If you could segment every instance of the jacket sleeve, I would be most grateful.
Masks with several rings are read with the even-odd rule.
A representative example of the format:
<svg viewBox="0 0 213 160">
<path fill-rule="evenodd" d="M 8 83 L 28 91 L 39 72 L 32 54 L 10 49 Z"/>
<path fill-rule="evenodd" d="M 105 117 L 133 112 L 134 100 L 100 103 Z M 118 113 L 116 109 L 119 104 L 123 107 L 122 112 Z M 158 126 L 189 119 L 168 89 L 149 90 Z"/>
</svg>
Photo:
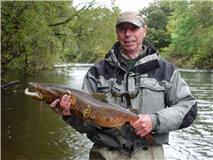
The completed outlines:
<svg viewBox="0 0 213 160">
<path fill-rule="evenodd" d="M 96 93 L 97 91 L 97 85 L 96 78 L 89 72 L 91 71 L 88 71 L 83 80 L 82 90 L 85 92 L 92 94 L 90 93 Z"/>
<path fill-rule="evenodd" d="M 164 133 L 175 130 L 183 128 L 185 128 L 191 125 L 195 119 L 197 115 L 197 103 L 195 99 L 192 95 L 189 87 L 187 84 L 181 77 L 179 70 L 175 70 L 171 78 L 170 82 L 168 82 L 166 86 L 165 101 L 167 106 L 168 107 L 164 109 L 157 112 L 158 121 L 157 132 L 160 133 Z"/>
<path fill-rule="evenodd" d="M 74 128 L 78 131 L 82 133 L 87 133 L 87 137 L 94 143 L 106 146 L 113 148 L 120 149 L 123 151 L 121 152 L 127 152 L 132 151 L 132 149 L 135 144 L 134 145 L 135 136 L 133 128 L 130 125 L 126 124 L 119 128 L 103 128 L 90 123 L 90 122 L 85 121 L 75 116 L 70 116 L 68 117 L 64 117 L 64 120 Z M 88 93 L 95 93 L 97 90 L 97 82 L 96 82 L 94 77 L 93 76 L 89 71 L 84 78 L 82 90 Z M 147 140 L 143 138 L 140 138 L 140 143 L 144 144 L 148 144 Z"/>
<path fill-rule="evenodd" d="M 73 115 L 69 116 L 63 116 L 63 120 L 68 124 L 78 131 L 78 132 L 83 133 L 87 133 L 93 131 L 96 127 L 92 124 L 88 122 L 83 120 L 77 116 Z"/>
</svg>

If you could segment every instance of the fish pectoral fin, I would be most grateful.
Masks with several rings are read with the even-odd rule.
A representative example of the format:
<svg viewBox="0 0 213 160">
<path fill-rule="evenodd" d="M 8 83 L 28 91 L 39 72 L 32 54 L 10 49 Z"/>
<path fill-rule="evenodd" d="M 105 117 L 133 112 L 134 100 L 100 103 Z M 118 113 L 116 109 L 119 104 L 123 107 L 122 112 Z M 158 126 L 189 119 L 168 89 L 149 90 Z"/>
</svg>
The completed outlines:
<svg viewBox="0 0 213 160">
<path fill-rule="evenodd" d="M 123 124 L 126 125 L 130 125 L 130 123 L 131 122 L 127 121 Z"/>
<path fill-rule="evenodd" d="M 68 89 L 67 88 L 67 93 L 68 95 L 72 95 L 71 91 Z"/>
<path fill-rule="evenodd" d="M 104 102 L 108 102 L 107 99 L 107 98 L 106 94 L 98 92 L 96 93 L 91 94 L 92 97 L 96 98 L 96 99 L 101 101 Z"/>
</svg>

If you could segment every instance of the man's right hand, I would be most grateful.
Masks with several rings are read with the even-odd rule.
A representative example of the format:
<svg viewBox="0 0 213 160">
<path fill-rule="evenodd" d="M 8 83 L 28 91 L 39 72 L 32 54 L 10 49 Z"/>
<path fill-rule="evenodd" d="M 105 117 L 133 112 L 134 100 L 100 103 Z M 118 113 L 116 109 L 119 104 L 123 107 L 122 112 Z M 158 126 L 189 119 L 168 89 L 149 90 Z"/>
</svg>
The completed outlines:
<svg viewBox="0 0 213 160">
<path fill-rule="evenodd" d="M 52 110 L 61 115 L 66 116 L 71 115 L 70 108 L 71 110 L 71 100 L 70 95 L 65 94 L 61 99 L 57 99 L 53 101 L 50 105 L 50 106 L 52 109 Z"/>
</svg>

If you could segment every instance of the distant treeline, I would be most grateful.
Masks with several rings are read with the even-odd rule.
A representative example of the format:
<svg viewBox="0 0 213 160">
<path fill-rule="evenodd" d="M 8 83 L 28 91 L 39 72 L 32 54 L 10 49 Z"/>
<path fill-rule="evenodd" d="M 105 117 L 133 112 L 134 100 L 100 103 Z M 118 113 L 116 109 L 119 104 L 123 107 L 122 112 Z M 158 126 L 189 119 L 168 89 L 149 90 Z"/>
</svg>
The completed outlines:
<svg viewBox="0 0 213 160">
<path fill-rule="evenodd" d="M 119 8 L 112 3 L 112 8 L 97 7 L 94 1 L 87 3 L 78 9 L 73 6 L 72 1 L 1 1 L 1 69 L 5 74 L 7 70 L 19 70 L 28 73 L 33 73 L 42 70 L 51 68 L 54 63 L 66 62 L 77 63 L 93 63 L 103 58 L 116 40 L 115 29 L 115 21 L 120 12 Z M 140 11 L 145 17 L 148 27 L 148 32 L 147 39 L 154 44 L 162 56 L 174 63 L 179 67 L 196 68 L 213 68 L 213 15 L 213 2 L 209 1 L 190 1 L 186 0 L 184 1 L 171 2 L 167 1 L 156 1 L 146 8 L 142 8 Z"/>
</svg>

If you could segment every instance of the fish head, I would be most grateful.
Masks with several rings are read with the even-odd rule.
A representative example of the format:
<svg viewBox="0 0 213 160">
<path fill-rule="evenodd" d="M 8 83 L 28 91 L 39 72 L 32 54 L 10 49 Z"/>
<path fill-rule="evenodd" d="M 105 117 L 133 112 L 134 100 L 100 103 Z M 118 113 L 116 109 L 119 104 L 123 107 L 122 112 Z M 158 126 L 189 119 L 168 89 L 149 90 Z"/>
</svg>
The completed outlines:
<svg viewBox="0 0 213 160">
<path fill-rule="evenodd" d="M 41 101 L 45 101 L 46 103 L 50 103 L 56 99 L 61 97 L 54 89 L 54 87 L 50 85 L 44 83 L 30 82 L 28 84 L 28 88 L 26 88 L 24 92 L 25 94 L 26 95 Z"/>
</svg>

